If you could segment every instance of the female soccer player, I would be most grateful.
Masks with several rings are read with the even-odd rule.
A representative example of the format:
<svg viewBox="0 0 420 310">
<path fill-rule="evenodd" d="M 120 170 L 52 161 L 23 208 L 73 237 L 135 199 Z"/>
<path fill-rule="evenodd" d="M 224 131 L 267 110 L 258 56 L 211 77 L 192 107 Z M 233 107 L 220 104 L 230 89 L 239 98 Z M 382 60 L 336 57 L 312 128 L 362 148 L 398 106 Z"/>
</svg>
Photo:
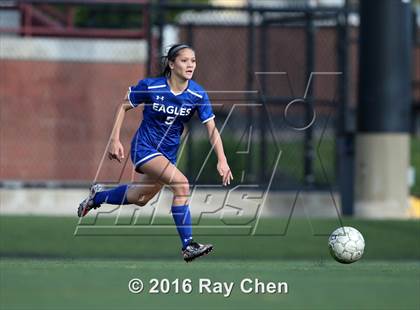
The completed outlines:
<svg viewBox="0 0 420 310">
<path fill-rule="evenodd" d="M 98 184 L 92 186 L 88 197 L 79 205 L 78 212 L 79 217 L 85 216 L 91 209 L 96 209 L 104 203 L 117 205 L 134 204 L 143 206 L 159 192 L 164 184 L 169 186 L 174 195 L 171 209 L 174 221 L 182 242 L 182 251 L 184 260 L 188 262 L 211 251 L 213 247 L 211 244 L 200 244 L 192 240 L 191 216 L 188 205 L 189 185 L 187 178 L 175 165 L 184 123 L 190 120 L 195 111 L 207 129 L 210 141 L 213 146 L 218 159 L 217 169 L 225 187 L 233 178 L 224 151 L 220 135 L 215 125 L 211 104 L 207 94 L 202 87 L 192 80 L 193 73 L 196 67 L 196 60 L 194 50 L 186 44 L 176 44 L 170 48 L 166 57 L 164 70 L 161 77 L 141 79 L 136 86 L 130 87 L 125 99 L 129 103 L 123 103 L 117 113 L 108 153 L 110 159 L 121 161 L 124 157 L 124 150 L 119 138 L 122 124 L 127 111 L 142 104 L 143 112 L 143 120 L 131 143 L 131 156 L 136 172 L 141 174 L 142 182 L 148 186 L 122 185 L 110 190 L 105 190 Z"/>
</svg>

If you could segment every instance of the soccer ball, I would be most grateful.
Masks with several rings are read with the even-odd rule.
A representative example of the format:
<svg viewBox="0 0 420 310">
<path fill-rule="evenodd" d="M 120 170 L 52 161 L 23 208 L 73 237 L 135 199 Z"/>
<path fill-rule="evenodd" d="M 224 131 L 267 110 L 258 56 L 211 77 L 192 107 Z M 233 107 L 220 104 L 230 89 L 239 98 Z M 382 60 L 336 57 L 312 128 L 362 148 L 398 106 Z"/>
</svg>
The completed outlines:
<svg viewBox="0 0 420 310">
<path fill-rule="evenodd" d="M 364 250 L 365 246 L 365 242 L 363 236 L 359 231 L 352 227 L 340 227 L 333 231 L 328 240 L 328 244 L 332 257 L 337 261 L 344 264 L 349 264 L 354 262 L 358 260 L 362 257 Z"/>
</svg>

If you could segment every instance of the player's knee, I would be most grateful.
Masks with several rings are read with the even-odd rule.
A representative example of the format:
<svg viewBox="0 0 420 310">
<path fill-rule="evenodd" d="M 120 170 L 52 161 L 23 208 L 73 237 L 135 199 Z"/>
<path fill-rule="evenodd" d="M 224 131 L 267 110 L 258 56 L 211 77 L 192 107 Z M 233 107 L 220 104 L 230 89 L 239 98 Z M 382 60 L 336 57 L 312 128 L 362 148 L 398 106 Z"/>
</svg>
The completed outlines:
<svg viewBox="0 0 420 310">
<path fill-rule="evenodd" d="M 144 207 L 147 203 L 146 201 L 136 201 L 134 204 L 140 207 Z"/>
<path fill-rule="evenodd" d="M 135 205 L 142 207 L 144 206 L 150 201 L 151 197 L 144 195 L 141 196 L 137 198 L 134 202 Z"/>
<path fill-rule="evenodd" d="M 173 184 L 172 188 L 175 194 L 179 196 L 188 196 L 189 194 L 190 188 L 188 180 L 186 177 L 183 177 L 174 184 Z"/>
</svg>

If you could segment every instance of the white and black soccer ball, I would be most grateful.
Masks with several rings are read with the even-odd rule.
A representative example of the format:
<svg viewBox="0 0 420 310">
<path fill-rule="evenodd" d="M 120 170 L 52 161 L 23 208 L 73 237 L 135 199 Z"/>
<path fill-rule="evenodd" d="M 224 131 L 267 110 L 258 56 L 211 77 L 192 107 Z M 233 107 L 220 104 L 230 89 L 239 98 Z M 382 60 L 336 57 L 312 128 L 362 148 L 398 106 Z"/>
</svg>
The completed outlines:
<svg viewBox="0 0 420 310">
<path fill-rule="evenodd" d="M 328 244 L 332 257 L 337 261 L 344 264 L 349 264 L 354 262 L 360 259 L 364 253 L 365 243 L 364 239 L 361 233 L 356 229 L 352 227 L 340 227 L 333 231 L 328 240 Z"/>
</svg>

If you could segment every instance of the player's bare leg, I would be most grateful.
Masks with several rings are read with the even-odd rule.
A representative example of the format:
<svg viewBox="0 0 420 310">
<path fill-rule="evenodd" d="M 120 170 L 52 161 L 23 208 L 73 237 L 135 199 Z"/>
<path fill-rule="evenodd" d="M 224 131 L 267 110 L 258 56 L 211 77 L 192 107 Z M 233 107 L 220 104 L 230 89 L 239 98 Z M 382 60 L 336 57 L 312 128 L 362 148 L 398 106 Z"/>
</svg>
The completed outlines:
<svg viewBox="0 0 420 310">
<path fill-rule="evenodd" d="M 187 203 L 189 195 L 189 184 L 188 180 L 181 171 L 172 164 L 168 159 L 163 156 L 157 156 L 143 165 L 140 168 L 143 173 L 147 175 L 150 180 L 155 180 L 160 183 L 169 186 L 174 195 L 173 201 L 173 205 L 183 205 Z"/>
<path fill-rule="evenodd" d="M 154 178 L 146 174 L 141 174 L 139 182 L 135 184 L 129 186 L 126 194 L 128 203 L 135 204 L 142 207 L 146 205 L 163 187 L 163 183 L 159 182 L 156 178 Z"/>
<path fill-rule="evenodd" d="M 110 191 L 105 191 L 101 185 L 97 184 L 93 185 L 90 190 L 89 196 L 79 204 L 78 213 L 79 218 L 85 216 L 90 210 L 99 208 L 102 203 L 119 204 L 121 205 L 126 204 L 134 204 L 140 206 L 146 205 L 162 188 L 163 184 L 155 178 L 152 178 L 147 175 L 141 175 L 140 177 L 139 184 L 127 185 L 121 185 L 111 191 L 117 191 L 117 195 L 119 198 L 114 199 L 113 196 L 110 200 L 108 197 L 98 201 L 96 194 L 103 195 Z"/>
<path fill-rule="evenodd" d="M 189 262 L 196 258 L 209 253 L 214 247 L 210 244 L 200 244 L 192 240 L 191 218 L 188 204 L 188 199 L 190 190 L 188 180 L 182 172 L 178 169 L 163 156 L 158 156 L 141 166 L 141 171 L 146 174 L 152 179 L 156 179 L 160 182 L 170 187 L 174 195 L 172 207 L 172 213 L 183 244 L 182 252 L 185 261 Z"/>
</svg>

